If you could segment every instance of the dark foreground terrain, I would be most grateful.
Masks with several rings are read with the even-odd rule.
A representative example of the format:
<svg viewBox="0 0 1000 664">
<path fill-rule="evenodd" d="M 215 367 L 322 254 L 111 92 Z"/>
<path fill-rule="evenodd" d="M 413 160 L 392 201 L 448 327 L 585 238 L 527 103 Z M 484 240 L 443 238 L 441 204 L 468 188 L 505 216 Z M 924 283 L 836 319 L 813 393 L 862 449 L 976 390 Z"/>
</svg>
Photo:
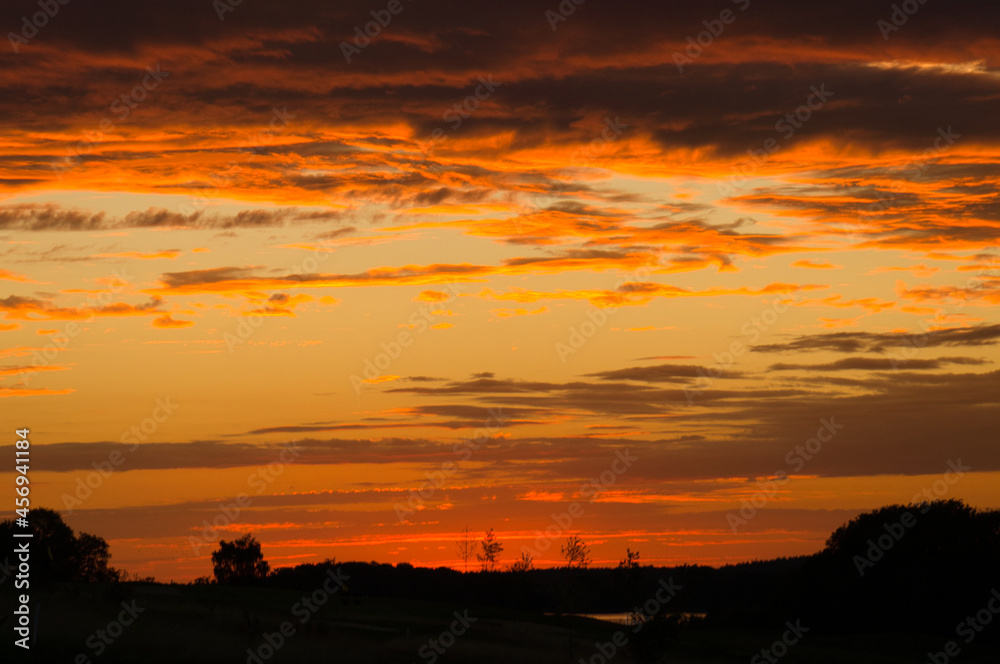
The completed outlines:
<svg viewBox="0 0 1000 664">
<path fill-rule="evenodd" d="M 259 662 L 442 663 L 452 662 L 541 664 L 614 661 L 626 664 L 643 661 L 689 663 L 768 662 L 760 650 L 769 649 L 768 656 L 782 662 L 844 664 L 927 662 L 927 652 L 940 652 L 948 639 L 928 634 L 873 633 L 857 635 L 804 634 L 788 647 L 778 646 L 787 629 L 713 627 L 699 621 L 643 630 L 574 616 L 556 616 L 494 608 L 398 599 L 338 598 L 334 594 L 311 615 L 301 602 L 305 592 L 284 589 L 140 584 L 58 584 L 39 594 L 38 636 L 29 660 L 40 662 L 229 663 Z M 963 645 L 959 663 L 1000 662 L 1000 650 L 973 643 Z M 9 611 L 3 623 L 6 652 L 12 640 Z M 5 608 L 13 605 L 13 597 L 6 590 L 1 598 Z M 289 636 L 280 635 L 282 622 L 295 628 Z M 128 626 L 115 627 L 124 612 Z M 3 661 L 24 661 L 28 658 L 4 656 Z"/>
<path fill-rule="evenodd" d="M 54 511 L 32 510 L 34 541 L 30 580 L 31 651 L 16 648 L 13 563 L 0 561 L 4 577 L 0 587 L 0 662 L 99 664 L 321 662 L 431 664 L 455 662 L 543 664 L 720 663 L 892 663 L 935 664 L 1000 663 L 1000 510 L 978 511 L 956 500 L 885 507 L 860 515 L 832 533 L 825 548 L 814 555 L 744 563 L 718 568 L 690 565 L 669 568 L 641 565 L 631 551 L 617 568 L 562 567 L 539 570 L 528 566 L 464 573 L 448 568 L 427 568 L 398 563 L 324 561 L 269 570 L 252 536 L 220 544 L 214 582 L 206 577 L 190 584 L 162 584 L 121 574 L 108 566 L 108 545 L 94 535 L 74 535 Z M 615 614 L 629 617 L 622 625 L 577 614 Z"/>
</svg>

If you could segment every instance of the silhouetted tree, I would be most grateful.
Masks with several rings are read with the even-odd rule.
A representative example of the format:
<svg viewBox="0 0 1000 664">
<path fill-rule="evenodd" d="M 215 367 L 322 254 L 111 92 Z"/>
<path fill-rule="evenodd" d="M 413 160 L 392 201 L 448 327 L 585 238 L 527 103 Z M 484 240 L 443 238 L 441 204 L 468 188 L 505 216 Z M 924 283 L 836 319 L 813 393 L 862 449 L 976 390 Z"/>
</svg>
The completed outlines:
<svg viewBox="0 0 1000 664">
<path fill-rule="evenodd" d="M 620 561 L 618 567 L 621 569 L 633 569 L 638 568 L 640 556 L 639 551 L 633 552 L 627 547 L 625 559 Z"/>
<path fill-rule="evenodd" d="M 477 559 L 482 565 L 484 571 L 491 571 L 495 569 L 499 561 L 500 554 L 503 550 L 502 544 L 496 540 L 493 529 L 489 529 L 480 543 L 480 551 L 476 555 Z"/>
<path fill-rule="evenodd" d="M 952 633 L 955 624 L 972 607 L 984 601 L 982 590 L 1000 585 L 1000 511 L 978 511 L 958 500 L 939 500 L 930 502 L 886 506 L 857 516 L 831 535 L 824 550 L 807 561 L 795 586 L 796 594 L 794 610 L 806 620 L 832 630 L 914 629 Z"/>
<path fill-rule="evenodd" d="M 640 555 L 638 551 L 633 552 L 627 547 L 625 558 L 620 561 L 615 571 L 615 576 L 621 592 L 626 599 L 630 607 L 635 607 L 643 602 L 642 577 L 642 570 L 639 565 Z M 641 621 L 641 609 L 635 608 L 630 612 L 628 624 L 636 624 Z"/>
<path fill-rule="evenodd" d="M 458 555 L 464 564 L 464 571 L 468 572 L 468 564 L 475 552 L 476 548 L 476 543 L 467 526 L 462 532 L 459 540 L 457 544 Z"/>
<path fill-rule="evenodd" d="M 526 552 L 522 552 L 520 558 L 514 562 L 509 567 L 510 572 L 524 572 L 530 570 L 533 565 L 533 557 Z"/>
<path fill-rule="evenodd" d="M 82 532 L 78 535 L 65 523 L 58 512 L 44 508 L 30 509 L 27 516 L 28 528 L 34 535 L 31 541 L 32 551 L 42 554 L 32 556 L 31 578 L 33 583 L 80 581 L 89 582 L 110 582 L 120 580 L 122 573 L 108 565 L 111 556 L 109 546 L 103 538 Z M 25 532 L 23 528 L 8 520 L 0 523 L 0 539 L 10 543 L 14 532 Z"/>
<path fill-rule="evenodd" d="M 250 532 L 233 542 L 220 541 L 219 549 L 212 553 L 211 557 L 216 581 L 220 584 L 250 583 L 265 579 L 269 572 L 269 565 L 263 557 L 260 544 Z"/>
<path fill-rule="evenodd" d="M 76 544 L 78 564 L 78 572 L 82 580 L 110 582 L 123 580 L 123 573 L 108 565 L 111 556 L 109 544 L 102 538 L 88 533 L 80 533 L 76 539 Z"/>
<path fill-rule="evenodd" d="M 585 568 L 591 561 L 589 557 L 589 548 L 583 540 L 578 535 L 572 535 L 567 539 L 567 543 L 561 548 L 561 554 L 566 559 L 568 567 L 572 567 Z"/>
</svg>

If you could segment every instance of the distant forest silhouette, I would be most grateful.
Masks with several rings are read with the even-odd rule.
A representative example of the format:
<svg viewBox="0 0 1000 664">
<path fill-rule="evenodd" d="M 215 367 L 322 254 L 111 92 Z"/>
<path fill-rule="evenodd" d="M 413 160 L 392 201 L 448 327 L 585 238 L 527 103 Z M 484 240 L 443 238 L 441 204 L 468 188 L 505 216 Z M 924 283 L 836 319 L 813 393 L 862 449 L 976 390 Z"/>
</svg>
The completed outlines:
<svg viewBox="0 0 1000 664">
<path fill-rule="evenodd" d="M 861 514 L 832 533 L 823 550 L 813 555 L 743 563 L 716 568 L 691 564 L 669 568 L 640 565 L 639 553 L 629 550 L 616 568 L 589 568 L 572 562 L 561 568 L 535 569 L 524 559 L 507 568 L 464 572 L 448 568 L 419 568 L 406 563 L 348 562 L 324 561 L 271 570 L 259 543 L 249 533 L 232 542 L 221 541 L 212 558 L 216 578 L 205 577 L 187 585 L 238 585 L 308 590 L 318 587 L 331 570 L 339 570 L 350 579 L 337 601 L 362 603 L 368 598 L 395 598 L 483 604 L 529 611 L 580 613 L 629 612 L 649 598 L 666 578 L 682 588 L 662 610 L 664 615 L 703 614 L 705 626 L 770 626 L 796 616 L 818 632 L 918 632 L 950 634 L 958 620 L 982 607 L 1000 585 L 1000 510 L 976 510 L 957 499 L 887 507 Z M 32 585 L 70 582 L 151 583 L 110 566 L 110 548 L 101 537 L 85 533 L 75 534 L 55 511 L 35 508 L 28 516 L 33 532 Z M 14 529 L 13 521 L 0 522 L 0 533 L 10 542 Z M 984 632 L 981 640 L 997 642 L 999 629 Z M 575 560 L 587 554 L 576 547 Z"/>
</svg>

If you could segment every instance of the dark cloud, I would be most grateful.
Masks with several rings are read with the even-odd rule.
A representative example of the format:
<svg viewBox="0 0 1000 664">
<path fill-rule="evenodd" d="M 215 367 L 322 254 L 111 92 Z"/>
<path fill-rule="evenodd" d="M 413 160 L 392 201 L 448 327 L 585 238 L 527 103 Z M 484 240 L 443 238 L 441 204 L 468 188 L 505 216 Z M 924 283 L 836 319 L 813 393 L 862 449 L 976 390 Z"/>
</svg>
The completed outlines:
<svg viewBox="0 0 1000 664">
<path fill-rule="evenodd" d="M 948 365 L 979 365 L 991 363 L 984 359 L 961 357 L 943 357 L 935 359 L 909 359 L 901 360 L 893 358 L 879 358 L 853 357 L 822 364 L 792 364 L 780 363 L 771 365 L 767 370 L 772 371 L 805 370 L 810 371 L 879 370 L 894 370 L 904 366 L 907 370 L 929 370 L 943 368 Z"/>
<path fill-rule="evenodd" d="M 88 320 L 96 316 L 117 316 L 144 315 L 161 313 L 162 299 L 154 296 L 147 302 L 135 305 L 119 302 L 96 306 L 88 304 L 82 304 L 76 307 L 58 307 L 48 300 L 12 295 L 5 298 L 0 298 L 0 310 L 8 320 L 40 321 L 73 320 Z"/>
<path fill-rule="evenodd" d="M 882 353 L 891 348 L 909 347 L 913 348 L 947 346 L 978 346 L 1000 343 L 1000 324 L 994 324 L 960 328 L 931 330 L 925 333 L 896 333 L 842 332 L 812 335 L 802 335 L 788 342 L 753 346 L 753 350 L 760 352 L 781 352 L 830 351 L 847 353 L 860 352 L 869 352 Z"/>
<path fill-rule="evenodd" d="M 190 285 L 222 282 L 243 279 L 251 276 L 251 268 L 223 267 L 181 272 L 172 272 L 164 273 L 160 279 L 167 287 L 176 288 Z"/>
<path fill-rule="evenodd" d="M 519 407 L 535 409 L 539 417 L 546 412 L 552 417 L 572 412 L 583 417 L 677 415 L 687 402 L 683 387 L 664 388 L 625 382 L 613 382 L 609 377 L 600 382 L 575 381 L 563 383 L 489 378 L 482 378 L 465 381 L 453 381 L 439 387 L 418 386 L 389 388 L 385 392 L 411 394 L 423 396 L 466 396 L 504 408 Z M 756 392 L 759 397 L 779 398 L 809 395 L 810 391 L 794 388 L 773 389 Z M 698 393 L 704 399 L 721 400 L 745 397 L 745 392 L 715 390 Z M 654 371 L 652 376 L 662 378 L 653 382 L 681 382 L 685 388 L 696 388 L 699 377 L 693 366 L 689 375 L 666 381 Z M 643 375 L 641 369 L 627 369 L 628 376 Z M 703 375 L 712 376 L 714 369 Z"/>
<path fill-rule="evenodd" d="M 646 382 L 652 382 L 691 383 L 700 377 L 709 375 L 708 370 L 701 366 L 686 365 L 662 364 L 648 367 L 636 367 L 586 374 L 586 376 L 599 378 L 603 380 L 630 380 Z M 714 368 L 710 371 L 712 376 L 718 378 L 740 378 L 742 374 L 730 371 L 722 371 Z"/>
<path fill-rule="evenodd" d="M 0 207 L 0 229 L 26 231 L 81 231 L 112 230 L 132 228 L 151 228 L 180 227 L 198 229 L 216 229 L 278 227 L 291 223 L 323 222 L 338 219 L 340 215 L 336 212 L 312 211 L 294 209 L 260 210 L 241 211 L 233 215 L 210 214 L 200 211 L 185 214 L 162 209 L 150 208 L 145 211 L 132 211 L 121 217 L 114 217 L 104 212 L 95 213 L 63 208 L 54 204 L 19 204 Z M 342 229 L 333 232 L 338 235 L 349 231 Z"/>
<path fill-rule="evenodd" d="M 190 271 L 164 273 L 160 279 L 165 290 L 175 289 L 196 292 L 215 289 L 230 290 L 255 290 L 293 287 L 311 284 L 324 285 L 403 284 L 427 284 L 426 277 L 440 277 L 442 281 L 488 274 L 492 267 L 466 264 L 434 264 L 423 266 L 413 265 L 395 268 L 375 268 L 357 274 L 311 274 L 293 273 L 272 277 L 255 274 L 252 267 L 236 267 L 232 266 Z"/>
<path fill-rule="evenodd" d="M 780 471 L 829 477 L 892 474 L 938 474 L 947 471 L 949 461 L 961 462 L 980 472 L 1000 470 L 1000 453 L 995 444 L 995 395 L 1000 387 L 1000 371 L 978 374 L 934 374 L 899 372 L 856 382 L 865 392 L 838 396 L 798 392 L 793 400 L 759 390 L 730 393 L 725 403 L 709 398 L 672 413 L 669 420 L 675 431 L 702 426 L 706 419 L 731 430 L 731 435 L 694 433 L 605 439 L 598 429 L 594 435 L 485 437 L 475 452 L 477 471 L 467 467 L 462 472 L 494 477 L 501 471 L 546 482 L 599 472 L 616 450 L 627 449 L 639 459 L 629 471 L 629 481 L 676 481 L 724 477 L 765 477 Z M 117 450 L 128 460 L 120 470 L 253 467 L 275 462 L 281 448 L 275 445 L 198 441 L 187 443 L 143 443 L 141 455 L 116 442 L 43 444 L 38 450 L 39 464 L 54 472 L 85 471 Z M 410 463 L 438 464 L 461 457 L 455 446 L 470 436 L 456 436 L 449 439 L 408 438 L 300 440 L 297 464 Z M 592 413 L 600 424 L 610 414 L 641 415 L 640 411 L 600 407 L 605 391 L 596 400 L 582 388 L 553 398 L 539 390 L 535 395 L 535 408 L 563 402 L 560 412 Z M 467 430 L 470 435 L 489 417 L 489 409 L 476 410 Z M 821 448 L 803 456 L 804 445 L 823 431 Z M 454 415 L 460 406 L 430 407 L 425 414 Z M 519 398 L 508 394 L 507 398 L 491 396 L 491 401 L 508 402 Z M 645 408 L 642 421 L 648 423 L 652 408 Z M 636 391 L 633 387 L 617 387 L 619 392 Z"/>
<path fill-rule="evenodd" d="M 319 240 L 331 240 L 346 235 L 352 234 L 356 232 L 356 227 L 344 227 L 316 235 L 314 239 Z"/>
<path fill-rule="evenodd" d="M 775 124 L 802 105 L 815 86 L 825 86 L 835 94 L 789 141 L 826 140 L 872 152 L 888 149 L 922 150 L 933 143 L 939 127 L 954 127 L 967 143 L 992 143 L 999 139 L 994 69 L 1000 64 L 992 25 L 1000 10 L 984 0 L 926 4 L 886 41 L 876 23 L 892 14 L 892 7 L 853 0 L 832 8 L 801 5 L 785 0 L 735 10 L 737 20 L 681 73 L 673 60 L 721 9 L 694 2 L 660 4 L 646 0 L 625 7 L 595 4 L 580 9 L 553 31 L 540 4 L 523 2 L 494 7 L 449 1 L 430 7 L 411 5 L 349 64 L 338 46 L 371 18 L 371 7 L 360 0 L 329 6 L 315 0 L 270 5 L 242 3 L 220 21 L 211 2 L 182 0 L 167 7 L 126 7 L 113 0 L 94 0 L 85 7 L 67 3 L 20 53 L 1 52 L 0 124 L 16 130 L 84 127 L 92 133 L 104 117 L 114 117 L 108 104 L 147 75 L 144 67 L 159 64 L 171 74 L 122 125 L 144 131 L 189 127 L 245 132 L 255 154 L 226 145 L 236 158 L 329 160 L 330 172 L 303 173 L 287 166 L 269 177 L 247 177 L 254 187 L 288 187 L 348 194 L 380 184 L 378 195 L 409 204 L 480 202 L 491 195 L 489 188 L 445 185 L 430 178 L 436 162 L 418 153 L 416 144 L 364 130 L 366 124 L 407 124 L 419 138 L 448 125 L 443 115 L 476 88 L 479 76 L 494 76 L 500 87 L 458 130 L 466 137 L 509 135 L 510 147 L 582 145 L 603 130 L 603 117 L 620 118 L 631 135 L 651 138 L 661 149 L 701 149 L 707 155 L 742 158 L 771 138 L 784 139 Z M 156 154 L 146 145 L 120 147 L 105 140 L 73 157 L 80 168 L 101 162 L 189 157 L 200 150 L 185 135 Z M 53 176 L 52 165 L 79 140 L 50 138 L 35 153 L 8 156 L 21 170 L 14 179 L 43 181 Z M 363 166 L 379 158 L 428 164 L 427 172 L 373 173 Z M 292 124 L 313 135 L 277 138 L 278 130 L 268 129 L 273 109 L 291 109 Z M 36 2 L 17 0 L 3 7 L 10 28 L 39 10 Z M 243 228 L 275 224 L 269 213 L 254 211 L 232 221 Z M 64 217 L 64 228 L 83 228 L 103 222 Z M 996 214 L 996 201 L 975 201 L 982 214 Z M 327 131 L 350 128 L 352 139 L 330 139 Z M 252 175 L 259 176 L 260 165 L 239 162 Z M 419 194 L 392 188 L 425 185 Z M 466 163 L 464 173 L 491 170 Z M 109 59 L 136 65 L 108 67 Z M 208 181 L 181 186 L 218 187 Z"/>
</svg>

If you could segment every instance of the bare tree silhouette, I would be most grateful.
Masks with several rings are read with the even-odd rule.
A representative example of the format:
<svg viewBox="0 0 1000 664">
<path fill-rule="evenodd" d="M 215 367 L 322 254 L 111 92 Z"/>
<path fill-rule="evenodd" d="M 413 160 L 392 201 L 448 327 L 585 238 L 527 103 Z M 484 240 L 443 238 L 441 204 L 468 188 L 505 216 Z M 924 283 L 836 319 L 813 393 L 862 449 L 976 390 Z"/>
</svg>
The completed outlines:
<svg viewBox="0 0 1000 664">
<path fill-rule="evenodd" d="M 469 561 L 475 553 L 477 546 L 469 528 L 465 527 L 457 544 L 458 555 L 464 564 L 464 571 L 468 572 L 468 565 Z"/>
<path fill-rule="evenodd" d="M 585 568 L 591 561 L 589 556 L 590 552 L 589 548 L 583 540 L 577 535 L 572 535 L 567 539 L 567 543 L 561 548 L 561 553 L 566 560 L 568 567 L 572 567 Z"/>
<path fill-rule="evenodd" d="M 510 572 L 524 572 L 530 570 L 533 565 L 533 557 L 526 552 L 522 552 L 520 558 L 514 562 L 509 567 Z"/>
<path fill-rule="evenodd" d="M 489 529 L 480 543 L 481 551 L 476 554 L 476 558 L 482 565 L 484 571 L 493 571 L 496 567 L 498 563 L 500 554 L 503 550 L 502 544 L 497 541 L 493 529 Z"/>
<path fill-rule="evenodd" d="M 620 561 L 618 567 L 621 569 L 636 569 L 639 565 L 640 551 L 632 552 L 630 548 L 626 548 L 626 558 Z"/>
</svg>

